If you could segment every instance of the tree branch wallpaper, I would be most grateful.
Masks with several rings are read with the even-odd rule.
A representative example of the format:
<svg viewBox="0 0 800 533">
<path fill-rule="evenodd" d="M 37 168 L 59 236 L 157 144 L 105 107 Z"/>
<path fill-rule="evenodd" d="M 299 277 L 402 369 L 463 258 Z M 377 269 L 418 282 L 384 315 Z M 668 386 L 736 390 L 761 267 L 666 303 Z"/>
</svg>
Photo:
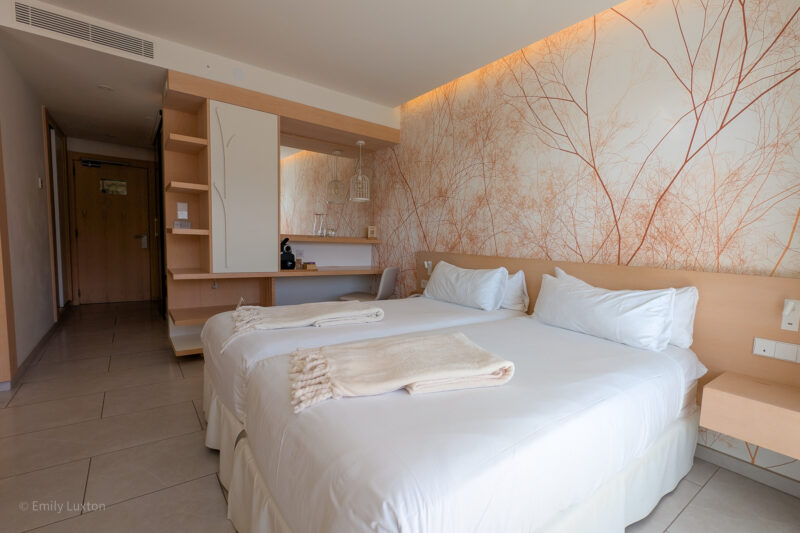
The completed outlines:
<svg viewBox="0 0 800 533">
<path fill-rule="evenodd" d="M 401 144 L 376 153 L 373 205 L 381 244 L 374 249 L 374 262 L 381 266 L 400 265 L 399 297 L 416 288 L 414 252 L 424 250 L 683 269 L 800 277 L 800 2 L 787 0 L 633 0 L 621 4 L 402 105 Z M 702 428 L 699 443 L 800 481 L 800 462 Z"/>
<path fill-rule="evenodd" d="M 783 0 L 742 1 L 736 0 L 681 1 L 631 0 L 402 105 L 401 144 L 375 154 L 375 218 L 383 244 L 375 250 L 378 265 L 401 265 L 400 295 L 415 287 L 413 255 L 417 249 L 785 276 L 800 275 L 800 75 L 800 4 Z"/>
</svg>

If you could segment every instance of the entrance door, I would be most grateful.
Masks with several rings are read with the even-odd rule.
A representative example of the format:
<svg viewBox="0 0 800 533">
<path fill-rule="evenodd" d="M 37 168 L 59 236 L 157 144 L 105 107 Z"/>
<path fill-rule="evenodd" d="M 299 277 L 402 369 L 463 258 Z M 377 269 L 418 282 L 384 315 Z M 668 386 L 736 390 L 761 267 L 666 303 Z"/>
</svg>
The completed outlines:
<svg viewBox="0 0 800 533">
<path fill-rule="evenodd" d="M 78 269 L 79 273 L 79 296 L 81 303 L 99 303 L 150 300 L 150 258 L 148 217 L 148 171 L 143 168 L 112 164 L 76 161 L 74 171 L 76 186 L 75 191 Z"/>
</svg>

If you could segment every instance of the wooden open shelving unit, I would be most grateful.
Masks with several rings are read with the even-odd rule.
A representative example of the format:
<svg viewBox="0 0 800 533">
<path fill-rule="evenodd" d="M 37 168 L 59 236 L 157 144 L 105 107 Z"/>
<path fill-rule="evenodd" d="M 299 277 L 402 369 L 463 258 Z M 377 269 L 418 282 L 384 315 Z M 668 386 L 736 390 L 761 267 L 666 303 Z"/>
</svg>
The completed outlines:
<svg viewBox="0 0 800 533">
<path fill-rule="evenodd" d="M 344 244 L 380 244 L 380 239 L 374 238 L 352 237 L 325 237 L 313 235 L 304 235 L 280 234 L 281 241 L 285 238 L 289 238 L 290 242 L 313 243 Z"/>
<path fill-rule="evenodd" d="M 165 257 L 167 272 L 167 307 L 170 320 L 170 336 L 175 354 L 179 356 L 203 353 L 198 330 L 211 316 L 234 308 L 242 299 L 246 304 L 274 305 L 274 279 L 281 277 L 301 277 L 378 274 L 383 270 L 367 266 L 319 267 L 319 271 L 293 271 L 238 273 L 213 273 L 212 254 L 212 195 L 210 163 L 210 99 L 278 115 L 281 136 L 290 140 L 289 145 L 311 149 L 324 145 L 327 149 L 352 150 L 356 140 L 365 139 L 370 148 L 377 149 L 398 144 L 400 137 L 400 130 L 291 101 L 170 70 L 163 98 L 163 154 L 165 246 Z M 312 236 L 290 235 L 291 241 L 349 244 L 378 244 L 380 240 L 347 237 L 323 238 Z M 192 229 L 173 228 L 178 202 L 187 202 Z"/>
</svg>

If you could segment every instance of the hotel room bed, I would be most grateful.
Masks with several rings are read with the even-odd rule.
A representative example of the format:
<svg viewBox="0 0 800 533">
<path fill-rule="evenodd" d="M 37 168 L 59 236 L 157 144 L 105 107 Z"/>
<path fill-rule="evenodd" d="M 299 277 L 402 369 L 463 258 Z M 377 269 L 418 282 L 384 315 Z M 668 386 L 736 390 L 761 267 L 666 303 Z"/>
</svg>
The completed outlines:
<svg viewBox="0 0 800 533">
<path fill-rule="evenodd" d="M 705 370 L 691 350 L 670 346 L 665 352 L 652 352 L 545 325 L 533 318 L 524 317 L 446 329 L 461 331 L 477 344 L 517 365 L 514 378 L 505 386 L 412 396 L 403 391 L 372 397 L 331 400 L 294 415 L 289 400 L 288 355 L 262 360 L 251 370 L 245 405 L 246 436 L 237 444 L 230 490 L 229 515 L 240 532 L 487 531 L 622 530 L 625 525 L 646 516 L 662 495 L 670 491 L 691 467 L 698 426 L 691 389 Z"/>
<path fill-rule="evenodd" d="M 206 446 L 220 450 L 220 478 L 224 485 L 228 484 L 235 440 L 243 428 L 245 392 L 247 377 L 254 364 L 266 358 L 289 353 L 298 348 L 308 348 L 374 338 L 523 316 L 523 312 L 505 309 L 486 311 L 422 297 L 380 301 L 373 303 L 384 310 L 384 319 L 378 322 L 354 325 L 322 327 L 311 327 L 257 331 L 236 339 L 222 352 L 221 347 L 233 332 L 232 312 L 219 314 L 208 320 L 202 332 L 204 355 L 204 398 L 203 405 L 207 421 Z"/>
</svg>

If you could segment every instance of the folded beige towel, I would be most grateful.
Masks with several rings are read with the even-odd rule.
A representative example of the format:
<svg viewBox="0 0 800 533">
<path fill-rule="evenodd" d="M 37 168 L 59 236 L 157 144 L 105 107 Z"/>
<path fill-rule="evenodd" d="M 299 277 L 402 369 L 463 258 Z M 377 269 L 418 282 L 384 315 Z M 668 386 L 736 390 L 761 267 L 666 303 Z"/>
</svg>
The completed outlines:
<svg viewBox="0 0 800 533">
<path fill-rule="evenodd" d="M 295 413 L 324 400 L 346 396 L 363 396 L 380 394 L 404 388 L 412 394 L 502 385 L 510 380 L 514 372 L 514 364 L 485 350 L 471 341 L 461 332 L 426 336 L 400 336 L 311 349 L 299 349 L 293 352 L 290 374 L 291 398 Z"/>
<path fill-rule="evenodd" d="M 240 336 L 253 331 L 303 327 L 313 326 L 320 327 L 339 325 L 368 323 L 382 320 L 384 316 L 384 310 L 371 304 L 354 301 L 334 301 L 332 302 L 318 302 L 303 304 L 267 307 L 255 306 L 240 306 L 233 312 L 234 332 L 226 341 L 222 348 L 222 352 L 229 346 L 231 342 Z"/>
</svg>

